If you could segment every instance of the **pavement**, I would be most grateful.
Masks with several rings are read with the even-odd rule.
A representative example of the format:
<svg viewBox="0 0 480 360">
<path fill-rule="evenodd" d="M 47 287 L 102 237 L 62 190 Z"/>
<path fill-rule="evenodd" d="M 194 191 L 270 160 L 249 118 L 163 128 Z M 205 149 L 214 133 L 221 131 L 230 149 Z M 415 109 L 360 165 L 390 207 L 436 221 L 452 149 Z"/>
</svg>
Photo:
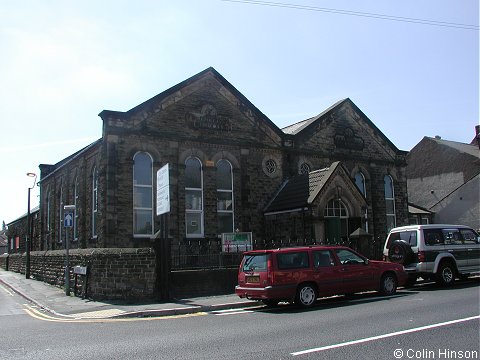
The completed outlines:
<svg viewBox="0 0 480 360">
<path fill-rule="evenodd" d="M 24 274 L 17 273 L 0 269 L 0 287 L 7 291 L 12 291 L 18 294 L 42 310 L 57 316 L 75 319 L 102 319 L 109 318 L 166 316 L 190 314 L 201 312 L 207 312 L 258 306 L 259 302 L 240 298 L 234 294 L 183 299 L 173 299 L 168 302 L 141 302 L 137 303 L 108 301 L 95 301 L 78 297 L 73 295 L 67 296 L 64 289 L 33 279 L 26 279 Z"/>
</svg>

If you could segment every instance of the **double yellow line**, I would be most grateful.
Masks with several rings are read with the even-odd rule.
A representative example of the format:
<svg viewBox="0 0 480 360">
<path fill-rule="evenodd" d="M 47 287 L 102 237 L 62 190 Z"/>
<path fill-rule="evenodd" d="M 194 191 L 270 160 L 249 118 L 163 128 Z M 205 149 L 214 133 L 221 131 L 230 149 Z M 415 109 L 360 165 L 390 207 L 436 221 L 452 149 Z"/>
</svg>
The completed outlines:
<svg viewBox="0 0 480 360">
<path fill-rule="evenodd" d="M 124 322 L 149 321 L 166 320 L 208 315 L 204 312 L 201 312 L 190 314 L 155 317 L 131 318 L 81 318 L 67 317 L 57 316 L 59 317 L 52 316 L 28 304 L 23 304 L 25 312 L 32 317 L 39 320 L 51 322 L 70 323 L 101 323 Z"/>
</svg>

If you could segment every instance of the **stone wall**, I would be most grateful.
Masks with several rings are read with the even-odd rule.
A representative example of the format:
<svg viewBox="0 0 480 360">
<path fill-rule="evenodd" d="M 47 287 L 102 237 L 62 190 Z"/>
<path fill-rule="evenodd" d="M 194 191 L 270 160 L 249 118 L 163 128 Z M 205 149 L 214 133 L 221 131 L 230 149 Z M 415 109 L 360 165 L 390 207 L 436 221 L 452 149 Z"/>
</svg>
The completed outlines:
<svg viewBox="0 0 480 360">
<path fill-rule="evenodd" d="M 88 266 L 87 297 L 96 300 L 131 300 L 138 301 L 155 298 L 155 282 L 156 278 L 155 263 L 155 254 L 153 249 L 147 248 L 134 249 L 130 248 L 121 248 L 103 249 L 72 249 L 69 254 L 71 272 L 70 277 L 70 283 L 72 294 L 74 293 L 75 277 L 73 273 L 73 267 L 77 265 Z M 216 269 L 172 271 L 170 275 L 170 297 L 175 298 L 182 298 L 202 296 L 208 296 L 233 293 L 237 280 L 238 267 L 228 269 Z M 43 281 L 52 285 L 63 287 L 64 283 L 65 251 L 56 250 L 43 252 L 31 252 L 31 278 L 39 281 Z M 0 267 L 7 270 L 25 274 L 25 254 L 16 253 L 7 255 L 0 255 Z M 84 295 L 84 276 L 78 276 L 77 296 Z"/>
<path fill-rule="evenodd" d="M 4 255 L 0 255 L 0 268 L 7 270 L 8 270 L 8 262 L 9 258 L 8 254 L 2 254 Z"/>
<path fill-rule="evenodd" d="M 139 300 L 153 298 L 154 296 L 156 274 L 155 267 L 155 254 L 153 249 L 145 248 L 134 249 L 130 248 L 115 248 L 103 249 L 72 249 L 69 254 L 70 268 L 70 284 L 73 293 L 75 277 L 73 273 L 73 267 L 77 265 L 88 266 L 88 297 L 96 300 L 103 299 Z M 65 251 L 61 250 L 41 252 L 31 252 L 31 278 L 54 285 L 64 287 Z M 25 254 L 9 254 L 8 259 L 8 270 L 25 274 Z M 0 267 L 5 268 L 6 256 L 1 255 L 0 260 Z"/>
</svg>

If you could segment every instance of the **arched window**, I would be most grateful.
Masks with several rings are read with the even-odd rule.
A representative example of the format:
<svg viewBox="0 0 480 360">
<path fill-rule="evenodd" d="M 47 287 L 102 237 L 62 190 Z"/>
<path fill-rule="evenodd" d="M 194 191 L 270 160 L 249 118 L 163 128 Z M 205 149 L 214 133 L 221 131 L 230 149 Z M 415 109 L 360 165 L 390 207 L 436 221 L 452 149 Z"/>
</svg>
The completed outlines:
<svg viewBox="0 0 480 360">
<path fill-rule="evenodd" d="M 217 200 L 218 231 L 219 234 L 224 233 L 230 233 L 234 231 L 234 214 L 233 191 L 233 184 L 232 167 L 229 161 L 222 159 L 217 162 L 216 169 Z"/>
<path fill-rule="evenodd" d="M 134 230 L 134 235 L 149 235 L 153 234 L 153 178 L 152 158 L 148 153 L 140 152 L 134 156 L 133 179 L 133 202 L 134 222 L 133 226 Z"/>
<path fill-rule="evenodd" d="M 387 231 L 388 231 L 396 226 L 395 204 L 393 179 L 389 175 L 385 175 L 384 180 L 384 185 L 385 201 L 386 207 L 387 227 Z"/>
<path fill-rule="evenodd" d="M 362 172 L 357 172 L 355 175 L 355 183 L 358 188 L 363 195 L 366 196 L 365 178 Z"/>
<path fill-rule="evenodd" d="M 98 234 L 97 235 L 98 205 L 98 171 L 96 167 L 93 168 L 92 177 L 92 189 L 91 220 L 91 227 L 92 237 L 96 237 Z"/>
<path fill-rule="evenodd" d="M 79 202 L 79 191 L 78 180 L 78 176 L 77 176 L 74 181 L 74 189 L 73 194 L 74 192 L 74 204 L 75 208 L 74 212 L 73 233 L 73 239 L 74 241 L 78 240 L 78 218 L 79 208 L 78 210 Z"/>
<path fill-rule="evenodd" d="M 47 191 L 46 202 L 46 215 L 45 213 L 46 221 L 46 229 L 47 233 L 50 233 L 51 227 L 51 196 L 49 188 Z"/>
<path fill-rule="evenodd" d="M 199 159 L 194 157 L 189 157 L 185 163 L 185 203 L 186 235 L 188 237 L 203 237 L 203 175 L 202 165 Z"/>
<path fill-rule="evenodd" d="M 61 184 L 60 184 L 58 208 L 59 213 L 58 230 L 58 235 L 57 242 L 62 243 L 64 234 L 63 227 L 64 229 L 63 218 L 63 207 L 64 203 L 63 194 L 63 189 Z"/>
<path fill-rule="evenodd" d="M 340 199 L 335 198 L 330 200 L 325 208 L 324 214 L 326 226 L 326 231 L 325 235 L 328 244 L 338 244 L 343 241 L 347 240 L 349 232 L 348 225 L 348 217 L 349 215 L 347 209 L 344 204 Z"/>
<path fill-rule="evenodd" d="M 333 199 L 328 202 L 328 203 L 325 209 L 325 214 L 324 212 L 325 217 L 335 217 L 346 218 L 348 217 L 348 213 L 346 208 L 342 201 L 337 199 Z"/>
</svg>

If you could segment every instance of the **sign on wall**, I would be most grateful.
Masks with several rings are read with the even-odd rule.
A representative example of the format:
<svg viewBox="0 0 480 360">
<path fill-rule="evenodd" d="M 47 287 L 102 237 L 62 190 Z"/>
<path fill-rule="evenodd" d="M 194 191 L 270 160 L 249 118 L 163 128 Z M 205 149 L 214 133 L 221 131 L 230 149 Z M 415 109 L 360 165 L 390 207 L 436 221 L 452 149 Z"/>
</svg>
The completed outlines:
<svg viewBox="0 0 480 360">
<path fill-rule="evenodd" d="M 234 233 L 222 233 L 222 252 L 241 252 L 245 251 L 252 250 L 252 232 L 236 232 Z"/>
<path fill-rule="evenodd" d="M 156 214 L 161 215 L 170 212 L 170 195 L 169 172 L 169 163 L 160 168 L 157 172 L 157 199 Z"/>
</svg>

